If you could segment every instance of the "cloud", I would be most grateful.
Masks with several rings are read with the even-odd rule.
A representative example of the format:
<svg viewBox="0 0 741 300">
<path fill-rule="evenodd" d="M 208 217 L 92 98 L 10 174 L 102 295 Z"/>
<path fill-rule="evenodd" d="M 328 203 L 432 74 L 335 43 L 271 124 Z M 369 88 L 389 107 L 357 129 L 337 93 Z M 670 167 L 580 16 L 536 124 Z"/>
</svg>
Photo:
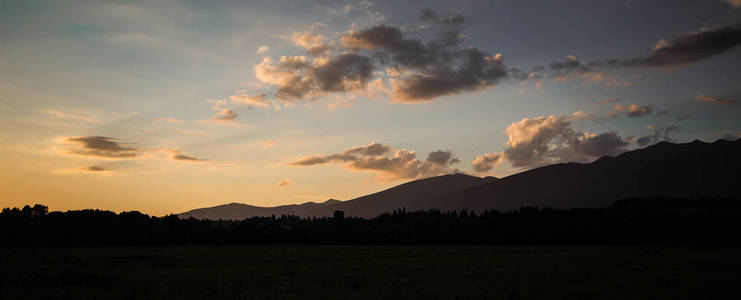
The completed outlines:
<svg viewBox="0 0 741 300">
<path fill-rule="evenodd" d="M 654 46 L 651 55 L 624 60 L 611 60 L 607 62 L 610 64 L 625 67 L 675 67 L 688 65 L 728 51 L 741 44 L 741 23 L 727 26 L 703 29 L 702 30 L 681 35 L 672 41 L 668 42 L 664 40 L 660 41 Z"/>
<path fill-rule="evenodd" d="M 293 184 L 293 182 L 288 178 L 284 178 L 280 180 L 276 185 L 280 187 L 285 187 L 294 185 Z"/>
<path fill-rule="evenodd" d="M 190 162 L 200 162 L 209 161 L 206 159 L 202 159 L 191 156 L 184 155 L 180 150 L 174 149 L 167 149 L 163 151 L 165 152 L 169 155 L 171 159 L 175 161 Z"/>
<path fill-rule="evenodd" d="M 584 74 L 592 73 L 596 73 L 600 72 L 597 68 L 599 65 L 593 62 L 591 63 L 585 64 L 581 62 L 577 59 L 575 55 L 568 55 L 564 61 L 558 61 L 551 63 L 550 67 L 553 71 L 557 72 L 557 75 L 568 76 L 581 76 Z"/>
<path fill-rule="evenodd" d="M 82 121 L 92 123 L 99 123 L 103 122 L 100 119 L 88 116 L 83 114 L 79 114 L 64 112 L 56 110 L 49 110 L 47 111 L 43 111 L 46 113 L 54 116 L 61 119 L 75 121 Z"/>
<path fill-rule="evenodd" d="M 371 77 L 373 68 L 373 64 L 369 58 L 364 56 L 352 54 L 343 54 L 335 58 L 320 66 L 316 67 L 313 71 L 314 78 L 320 90 L 324 92 L 333 92 L 346 91 L 363 88 Z"/>
<path fill-rule="evenodd" d="M 568 55 L 564 61 L 558 61 L 551 63 L 550 68 L 554 73 L 554 81 L 559 82 L 567 82 L 572 78 L 579 78 L 594 82 L 605 83 L 603 84 L 609 87 L 616 86 L 631 86 L 633 83 L 629 80 L 621 80 L 617 75 L 608 73 L 602 70 L 603 63 L 595 62 L 584 63 L 580 61 L 573 55 Z"/>
<path fill-rule="evenodd" d="M 109 171 L 109 170 L 102 167 L 96 166 L 85 166 L 80 168 L 81 170 L 91 172 L 100 172 Z"/>
<path fill-rule="evenodd" d="M 143 156 L 148 153 L 163 154 L 167 155 L 172 161 L 189 162 L 204 162 L 209 160 L 186 155 L 181 151 L 177 149 L 146 149 L 142 150 L 126 146 L 118 142 L 114 138 L 99 136 L 83 136 L 81 137 L 73 137 L 64 139 L 68 142 L 72 142 L 77 144 L 73 147 L 66 149 L 68 153 L 76 155 L 87 156 L 98 158 L 121 159 L 131 159 Z M 100 171 L 111 171 L 99 166 L 85 166 L 81 170 L 93 172 Z"/>
<path fill-rule="evenodd" d="M 330 14 L 337 16 L 345 16 L 351 18 L 355 24 L 357 22 L 362 22 L 363 18 L 372 24 L 377 24 L 381 23 L 385 20 L 385 16 L 381 12 L 377 11 L 371 9 L 374 4 L 370 1 L 362 0 L 356 5 L 350 4 L 346 4 L 338 8 L 328 7 L 327 10 Z"/>
<path fill-rule="evenodd" d="M 259 81 L 278 87 L 276 97 L 285 101 L 306 98 L 314 98 L 330 92 L 342 92 L 363 89 L 371 77 L 374 66 L 369 57 L 348 53 L 329 59 L 317 59 L 310 61 L 306 56 L 282 56 L 279 61 L 274 62 L 269 57 L 255 67 L 256 76 Z"/>
<path fill-rule="evenodd" d="M 221 109 L 218 113 L 212 116 L 212 119 L 218 121 L 234 121 L 236 120 L 238 115 L 233 111 L 229 109 Z"/>
<path fill-rule="evenodd" d="M 268 53 L 270 51 L 270 47 L 266 46 L 260 46 L 257 51 L 256 54 L 259 55 Z"/>
<path fill-rule="evenodd" d="M 606 155 L 613 156 L 617 155 L 625 151 L 624 147 L 628 146 L 628 142 L 617 134 L 615 131 L 610 131 L 605 133 L 597 134 L 583 133 L 578 137 L 576 141 L 571 141 L 569 146 L 573 148 L 579 155 L 585 155 L 591 158 L 601 157 Z"/>
<path fill-rule="evenodd" d="M 425 161 L 433 164 L 444 165 L 450 165 L 461 162 L 458 158 L 454 156 L 450 150 L 440 150 L 429 153 Z"/>
<path fill-rule="evenodd" d="M 139 151 L 132 147 L 127 147 L 117 142 L 115 138 L 99 136 L 84 136 L 80 137 L 67 138 L 67 142 L 72 142 L 77 144 L 77 147 L 69 150 L 69 153 L 77 155 L 119 159 L 120 158 L 134 158 L 139 155 Z"/>
<path fill-rule="evenodd" d="M 703 102 L 717 104 L 723 105 L 736 104 L 740 102 L 739 100 L 731 99 L 719 98 L 702 94 L 701 94 L 693 98 L 696 100 L 694 101 Z"/>
<path fill-rule="evenodd" d="M 507 69 L 504 65 L 502 55 L 490 55 L 480 51 L 474 47 L 459 50 L 459 45 L 463 38 L 461 34 L 454 30 L 443 31 L 434 39 L 426 43 L 416 39 L 407 39 L 399 28 L 382 25 L 362 30 L 349 32 L 340 40 L 345 47 L 354 49 L 371 51 L 375 56 L 383 57 L 382 61 L 385 65 L 395 68 L 400 76 L 392 81 L 394 101 L 407 102 L 428 101 L 442 96 L 491 87 L 497 84 L 499 80 L 507 77 Z"/>
<path fill-rule="evenodd" d="M 291 35 L 290 40 L 296 45 L 308 49 L 312 49 L 318 47 L 324 46 L 324 35 L 318 34 L 311 32 L 296 32 Z"/>
<path fill-rule="evenodd" d="M 349 149 L 344 151 L 343 155 L 349 156 L 353 155 L 372 156 L 377 156 L 386 154 L 392 152 L 392 147 L 384 145 L 379 143 L 373 142 L 368 145 L 355 147 Z"/>
<path fill-rule="evenodd" d="M 392 155 L 392 147 L 377 143 L 372 143 L 365 146 L 354 147 L 338 153 L 329 155 L 312 156 L 300 159 L 289 164 L 296 166 L 307 166 L 331 163 L 344 163 L 348 169 L 376 172 L 380 180 L 415 179 L 458 172 L 450 166 L 460 161 L 448 150 L 441 150 L 430 153 L 425 161 L 421 161 L 416 158 L 416 152 L 403 149 L 396 152 Z"/>
<path fill-rule="evenodd" d="M 400 102 L 410 102 L 429 101 L 441 96 L 461 93 L 465 91 L 473 91 L 490 87 L 496 85 L 499 80 L 507 76 L 506 68 L 503 63 L 502 56 L 498 54 L 493 56 L 485 55 L 474 48 L 470 48 L 463 51 L 463 65 L 458 69 L 443 67 L 404 77 L 394 83 L 394 100 Z"/>
<path fill-rule="evenodd" d="M 660 141 L 664 141 L 673 142 L 674 140 L 669 136 L 671 133 L 679 130 L 679 127 L 675 125 L 671 125 L 667 127 L 656 128 L 653 135 L 644 136 L 637 139 L 636 142 L 639 146 L 645 146 L 656 143 Z"/>
<path fill-rule="evenodd" d="M 613 107 L 613 111 L 610 113 L 610 117 L 615 118 L 621 113 L 625 113 L 625 115 L 631 118 L 635 117 L 639 117 L 649 115 L 653 112 L 652 107 L 635 104 L 627 105 L 618 104 Z"/>
<path fill-rule="evenodd" d="M 450 25 L 458 25 L 464 23 L 464 18 L 462 15 L 458 14 L 447 13 L 440 15 L 428 8 L 422 10 L 420 14 L 420 21 L 428 23 Z"/>
<path fill-rule="evenodd" d="M 485 173 L 493 169 L 497 165 L 504 160 L 504 153 L 487 153 L 477 157 L 472 163 L 474 171 L 481 173 Z"/>
<path fill-rule="evenodd" d="M 317 98 L 332 93 L 342 93 L 356 91 L 375 95 L 379 92 L 388 92 L 395 102 L 410 102 L 429 101 L 442 96 L 489 88 L 508 76 L 508 70 L 505 66 L 501 55 L 483 52 L 474 47 L 461 47 L 461 43 L 466 37 L 458 31 L 458 26 L 446 26 L 429 41 L 405 37 L 405 33 L 400 28 L 384 25 L 378 25 L 369 28 L 348 31 L 336 41 L 326 41 L 325 37 L 310 31 L 293 33 L 290 38 L 295 44 L 308 50 L 309 56 L 282 56 L 278 61 L 268 57 L 255 67 L 255 76 L 261 82 L 277 88 L 276 97 L 284 101 Z M 447 25 L 458 25 L 464 21 L 462 16 L 454 14 L 438 14 L 430 10 L 422 10 L 421 19 L 425 22 Z"/>
<path fill-rule="evenodd" d="M 625 151 L 625 147 L 629 145 L 628 141 L 613 131 L 597 134 L 586 132 L 579 132 L 572 127 L 572 122 L 583 118 L 587 115 L 583 112 L 578 112 L 565 116 L 544 116 L 532 118 L 525 118 L 506 127 L 505 133 L 508 137 L 505 150 L 500 153 L 487 153 L 476 158 L 473 162 L 473 169 L 478 172 L 487 172 L 505 160 L 510 162 L 513 167 L 524 169 L 560 162 L 587 162 L 599 157 L 608 155 L 613 156 Z"/>
<path fill-rule="evenodd" d="M 264 92 L 259 94 L 252 96 L 245 94 L 238 94 L 234 95 L 229 98 L 231 102 L 240 105 L 247 105 L 261 107 L 275 107 L 276 109 L 280 109 L 279 104 L 269 100 Z"/>
<path fill-rule="evenodd" d="M 536 91 L 540 91 L 541 90 L 544 77 L 545 74 L 543 73 L 544 67 L 536 67 L 529 71 L 530 72 L 525 72 L 516 68 L 510 68 L 508 76 L 516 79 L 521 80 L 520 88 L 517 93 L 523 93 L 529 82 L 534 82 L 533 86 Z"/>
</svg>

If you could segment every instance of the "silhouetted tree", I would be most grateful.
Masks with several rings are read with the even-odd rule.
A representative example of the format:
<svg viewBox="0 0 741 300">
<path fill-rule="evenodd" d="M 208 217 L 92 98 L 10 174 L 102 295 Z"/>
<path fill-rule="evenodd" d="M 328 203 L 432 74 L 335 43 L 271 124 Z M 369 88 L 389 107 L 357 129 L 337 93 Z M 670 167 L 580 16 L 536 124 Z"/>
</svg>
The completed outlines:
<svg viewBox="0 0 741 300">
<path fill-rule="evenodd" d="M 0 246 L 162 245 L 171 244 L 265 244 L 288 243 L 417 244 L 463 243 L 470 244 L 690 244 L 704 245 L 713 244 L 741 245 L 741 237 L 737 234 L 741 228 L 741 201 L 733 200 L 653 198 L 622 200 L 607 208 L 561 209 L 526 207 L 512 211 L 442 211 L 434 209 L 423 211 L 408 211 L 401 209 L 370 219 L 345 216 L 344 211 L 335 211 L 332 217 L 301 218 L 288 215 L 250 218 L 239 221 L 182 219 L 174 215 L 154 217 L 134 211 L 117 214 L 109 211 L 95 210 L 84 210 L 61 212 L 48 212 L 48 208 L 42 205 L 26 206 L 22 208 L 4 208 L 0 212 Z"/>
</svg>

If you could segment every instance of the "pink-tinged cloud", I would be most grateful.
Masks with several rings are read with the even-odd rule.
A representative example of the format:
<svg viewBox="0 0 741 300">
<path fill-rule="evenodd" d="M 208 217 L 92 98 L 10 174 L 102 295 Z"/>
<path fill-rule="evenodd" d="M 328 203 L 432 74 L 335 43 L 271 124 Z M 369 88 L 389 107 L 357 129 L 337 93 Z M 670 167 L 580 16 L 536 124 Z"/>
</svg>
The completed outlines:
<svg viewBox="0 0 741 300">
<path fill-rule="evenodd" d="M 544 116 L 532 118 L 525 118 L 508 126 L 505 132 L 508 138 L 504 152 L 483 154 L 475 159 L 472 164 L 475 171 L 481 173 L 488 172 L 498 164 L 506 160 L 515 168 L 526 169 L 559 162 L 587 162 L 602 156 L 608 155 L 613 156 L 625 151 L 625 147 L 629 145 L 628 139 L 621 137 L 614 130 L 598 134 L 577 131 L 572 126 L 572 122 L 583 118 L 587 115 L 581 111 L 567 116 Z"/>
<path fill-rule="evenodd" d="M 429 153 L 425 161 L 416 159 L 416 152 L 403 149 L 392 154 L 392 147 L 377 143 L 372 143 L 365 146 L 354 147 L 335 154 L 312 156 L 300 159 L 289 164 L 296 166 L 307 166 L 331 163 L 344 163 L 348 169 L 375 172 L 380 180 L 414 179 L 440 175 L 458 172 L 459 171 L 450 167 L 460 161 L 448 150 L 441 150 Z"/>
<path fill-rule="evenodd" d="M 695 97 L 695 101 L 722 105 L 737 104 L 741 102 L 741 101 L 733 99 L 720 98 L 706 95 L 705 94 L 701 94 Z"/>
</svg>

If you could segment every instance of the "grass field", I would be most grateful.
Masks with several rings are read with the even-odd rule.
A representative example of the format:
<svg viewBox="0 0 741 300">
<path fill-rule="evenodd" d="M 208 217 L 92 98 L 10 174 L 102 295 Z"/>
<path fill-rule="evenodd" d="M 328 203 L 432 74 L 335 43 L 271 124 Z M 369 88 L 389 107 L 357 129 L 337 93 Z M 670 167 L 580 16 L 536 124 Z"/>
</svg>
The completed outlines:
<svg viewBox="0 0 741 300">
<path fill-rule="evenodd" d="M 190 247 L 58 248 L 0 249 L 0 299 L 269 299 L 300 298 L 305 299 L 350 298 L 373 299 L 385 298 L 498 299 L 738 299 L 741 280 L 741 249 L 724 248 L 612 247 L 505 247 L 483 246 L 194 246 Z"/>
</svg>

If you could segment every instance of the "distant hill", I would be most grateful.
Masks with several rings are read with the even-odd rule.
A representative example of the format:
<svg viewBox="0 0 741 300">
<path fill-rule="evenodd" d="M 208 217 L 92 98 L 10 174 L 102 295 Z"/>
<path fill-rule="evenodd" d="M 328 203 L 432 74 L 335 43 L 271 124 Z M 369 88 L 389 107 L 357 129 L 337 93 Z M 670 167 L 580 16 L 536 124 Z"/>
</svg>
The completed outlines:
<svg viewBox="0 0 741 300">
<path fill-rule="evenodd" d="M 272 207 L 261 207 L 238 203 L 233 203 L 211 207 L 197 209 L 178 214 L 179 217 L 184 218 L 194 217 L 198 219 L 227 220 L 240 220 L 249 217 L 259 216 L 284 215 L 307 215 L 306 212 L 320 207 L 327 206 L 341 202 L 340 200 L 331 199 L 320 203 L 311 202 L 295 205 L 287 205 Z"/>
<path fill-rule="evenodd" d="M 741 189 L 738 185 L 741 166 L 741 139 L 734 141 L 719 140 L 712 143 L 697 141 L 681 144 L 663 142 L 645 148 L 627 152 L 615 157 L 603 157 L 589 164 L 569 163 L 551 165 L 530 170 L 499 179 L 492 177 L 481 178 L 462 174 L 447 175 L 412 181 L 380 192 L 345 201 L 330 200 L 322 203 L 309 203 L 272 207 L 259 207 L 236 203 L 208 208 L 199 209 L 180 214 L 180 216 L 213 219 L 241 219 L 246 217 L 291 214 L 301 216 L 330 216 L 335 210 L 343 210 L 346 215 L 372 217 L 401 208 L 412 210 L 435 208 L 443 210 L 459 210 L 464 209 L 480 211 L 486 209 L 508 210 L 528 206 L 563 208 L 608 206 L 619 199 L 657 196 L 695 198 L 741 198 Z"/>
</svg>

